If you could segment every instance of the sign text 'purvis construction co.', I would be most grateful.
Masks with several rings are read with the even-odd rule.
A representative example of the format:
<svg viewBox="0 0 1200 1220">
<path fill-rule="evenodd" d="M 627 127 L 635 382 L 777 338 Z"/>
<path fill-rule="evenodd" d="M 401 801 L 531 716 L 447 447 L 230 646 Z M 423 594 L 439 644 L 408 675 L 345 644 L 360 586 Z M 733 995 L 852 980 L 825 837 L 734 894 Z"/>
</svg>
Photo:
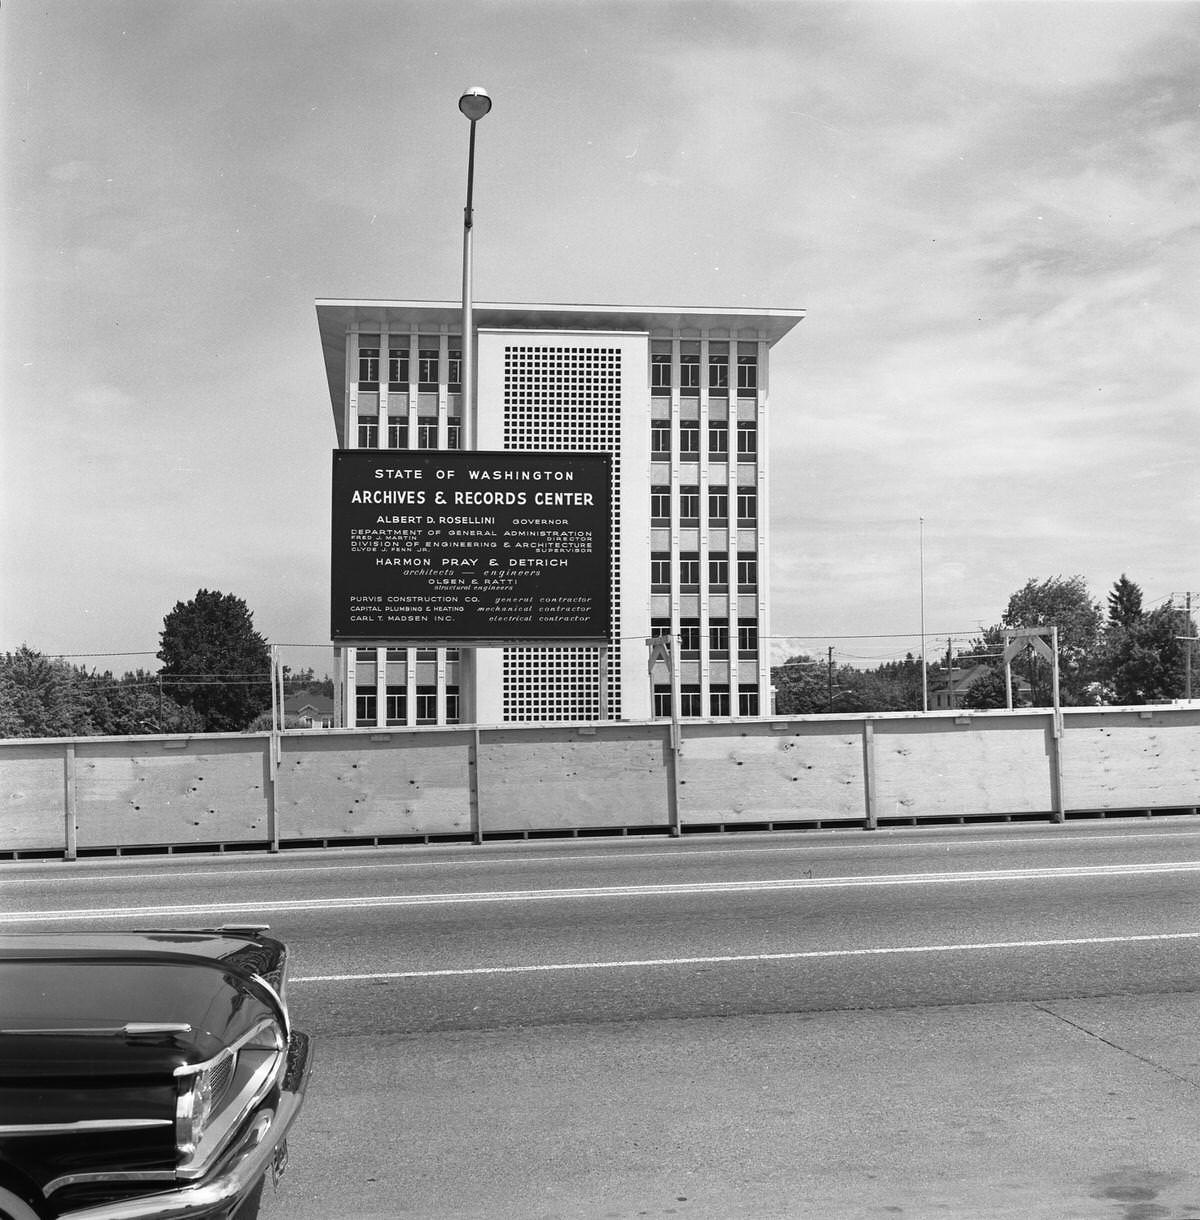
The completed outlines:
<svg viewBox="0 0 1200 1220">
<path fill-rule="evenodd" d="M 331 634 L 335 643 L 431 643 L 466 646 L 497 643 L 600 644 L 607 642 L 611 613 L 611 459 L 609 454 L 382 450 L 334 450 L 333 461 Z"/>
</svg>

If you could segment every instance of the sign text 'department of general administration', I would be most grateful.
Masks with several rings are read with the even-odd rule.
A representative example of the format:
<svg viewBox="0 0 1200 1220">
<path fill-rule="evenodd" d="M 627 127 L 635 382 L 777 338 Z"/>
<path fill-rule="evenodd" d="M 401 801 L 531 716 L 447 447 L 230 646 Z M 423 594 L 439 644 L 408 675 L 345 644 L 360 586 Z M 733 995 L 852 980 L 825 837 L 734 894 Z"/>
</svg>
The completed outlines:
<svg viewBox="0 0 1200 1220">
<path fill-rule="evenodd" d="M 607 640 L 610 619 L 611 459 L 608 454 L 379 450 L 334 450 L 332 524 L 332 636 L 335 643 L 435 643 L 466 646 L 492 643 L 601 644 Z"/>
</svg>

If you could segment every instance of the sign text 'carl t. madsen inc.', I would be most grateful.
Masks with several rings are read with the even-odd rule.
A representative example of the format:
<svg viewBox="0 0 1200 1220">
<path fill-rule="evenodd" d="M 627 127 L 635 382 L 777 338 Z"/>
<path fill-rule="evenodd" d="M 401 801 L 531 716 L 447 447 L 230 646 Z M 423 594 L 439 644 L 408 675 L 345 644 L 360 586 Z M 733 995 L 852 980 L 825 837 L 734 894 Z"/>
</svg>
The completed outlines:
<svg viewBox="0 0 1200 1220">
<path fill-rule="evenodd" d="M 611 605 L 609 577 L 611 471 L 609 455 L 351 450 L 334 453 L 333 554 L 333 636 L 335 641 L 374 640 L 457 643 L 516 642 L 600 642 L 606 637 Z"/>
</svg>

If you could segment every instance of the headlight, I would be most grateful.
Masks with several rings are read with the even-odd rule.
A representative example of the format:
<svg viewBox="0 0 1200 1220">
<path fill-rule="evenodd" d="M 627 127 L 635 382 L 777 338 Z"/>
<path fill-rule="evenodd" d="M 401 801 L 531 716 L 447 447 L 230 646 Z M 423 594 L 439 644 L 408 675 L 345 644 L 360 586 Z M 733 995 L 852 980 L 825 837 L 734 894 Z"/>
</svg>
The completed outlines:
<svg viewBox="0 0 1200 1220">
<path fill-rule="evenodd" d="M 271 1089 L 286 1067 L 286 1036 L 275 1020 L 265 1019 L 235 1043 L 207 1062 L 177 1069 L 178 1093 L 176 1116 L 176 1135 L 179 1157 L 178 1172 L 185 1177 L 196 1176 L 214 1157 L 240 1123 Z"/>
<path fill-rule="evenodd" d="M 237 1052 L 230 1050 L 223 1053 L 194 1076 L 181 1078 L 181 1089 L 177 1103 L 177 1140 L 179 1152 L 186 1158 L 194 1153 L 213 1114 L 219 1110 L 235 1074 L 237 1063 Z"/>
</svg>

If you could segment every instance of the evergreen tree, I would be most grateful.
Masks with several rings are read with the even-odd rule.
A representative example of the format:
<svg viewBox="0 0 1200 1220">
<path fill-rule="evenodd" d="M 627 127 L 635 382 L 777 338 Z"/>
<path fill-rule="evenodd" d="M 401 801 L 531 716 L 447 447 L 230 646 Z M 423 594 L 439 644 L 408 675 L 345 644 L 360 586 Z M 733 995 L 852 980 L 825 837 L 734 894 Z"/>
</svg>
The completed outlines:
<svg viewBox="0 0 1200 1220">
<path fill-rule="evenodd" d="M 1142 604 L 1143 600 L 1141 587 L 1122 574 L 1107 597 L 1108 611 L 1108 624 L 1127 628 L 1139 622 L 1143 614 Z"/>
<path fill-rule="evenodd" d="M 266 640 L 254 629 L 252 615 L 243 599 L 202 588 L 190 602 L 179 602 L 165 618 L 158 656 L 163 663 L 161 675 L 175 701 L 194 710 L 201 718 L 206 732 L 242 731 L 271 704 L 270 653 Z"/>
</svg>

